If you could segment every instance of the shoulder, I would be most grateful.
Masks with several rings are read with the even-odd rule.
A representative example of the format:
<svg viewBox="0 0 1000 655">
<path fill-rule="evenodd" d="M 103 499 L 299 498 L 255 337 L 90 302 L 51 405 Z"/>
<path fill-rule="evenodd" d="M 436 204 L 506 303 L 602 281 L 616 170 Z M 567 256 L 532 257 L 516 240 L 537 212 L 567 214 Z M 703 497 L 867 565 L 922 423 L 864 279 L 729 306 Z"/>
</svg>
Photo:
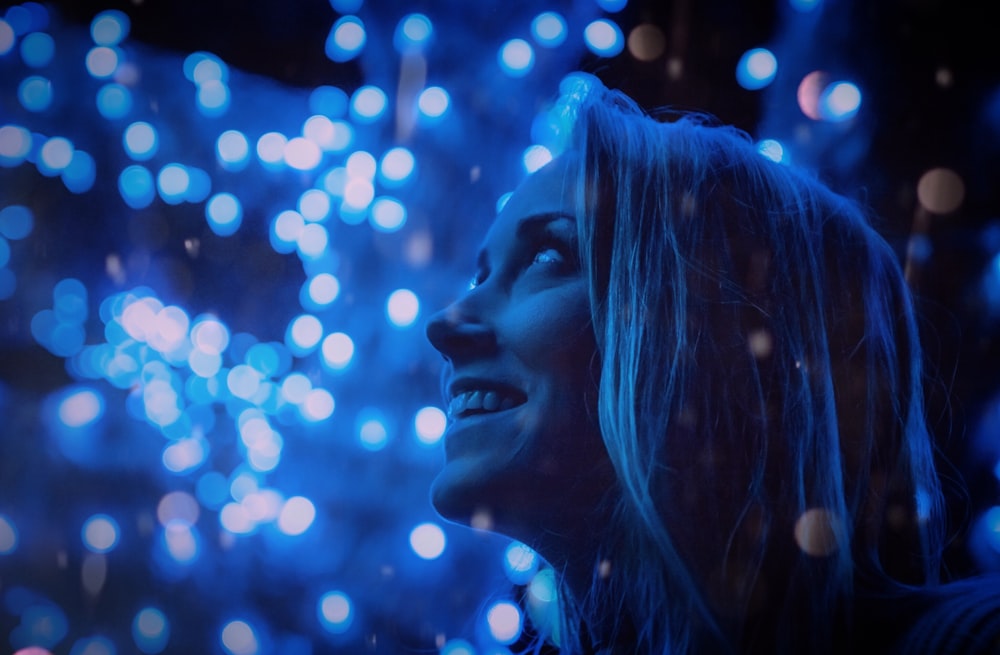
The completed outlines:
<svg viewBox="0 0 1000 655">
<path fill-rule="evenodd" d="M 914 592 L 903 597 L 886 601 L 890 604 L 883 610 L 891 617 L 894 613 L 892 605 L 898 605 L 897 613 L 893 622 L 898 629 L 892 652 L 901 654 L 948 655 L 1000 655 L 1000 575 L 992 575 L 970 578 Z"/>
</svg>

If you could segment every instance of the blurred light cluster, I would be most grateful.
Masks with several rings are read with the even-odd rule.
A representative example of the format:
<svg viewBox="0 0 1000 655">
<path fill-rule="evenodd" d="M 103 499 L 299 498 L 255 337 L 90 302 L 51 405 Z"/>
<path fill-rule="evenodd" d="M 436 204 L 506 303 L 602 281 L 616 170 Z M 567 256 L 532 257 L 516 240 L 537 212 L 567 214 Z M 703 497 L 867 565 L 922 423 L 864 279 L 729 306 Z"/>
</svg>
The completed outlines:
<svg viewBox="0 0 1000 655">
<path fill-rule="evenodd" d="M 0 383 L 0 407 L 10 419 L 0 455 L 24 464 L 0 485 L 0 635 L 18 655 L 208 652 L 249 655 L 355 652 L 398 638 L 401 650 L 466 655 L 515 653 L 535 632 L 559 641 L 556 573 L 527 545 L 444 525 L 428 508 L 427 487 L 438 466 L 448 418 L 438 405 L 438 362 L 419 329 L 428 310 L 461 289 L 454 280 L 428 267 L 432 257 L 461 256 L 486 227 L 465 214 L 468 193 L 502 208 L 512 184 L 562 153 L 590 78 L 572 72 L 584 57 L 662 64 L 675 80 L 683 69 L 657 24 L 626 24 L 626 0 L 605 0 L 514 12 L 495 41 L 472 35 L 452 8 L 373 10 L 359 0 L 331 0 L 330 29 L 315 49 L 340 66 L 359 65 L 366 77 L 354 86 L 335 80 L 307 89 L 286 88 L 247 74 L 208 51 L 175 56 L 133 43 L 130 16 L 117 8 L 99 12 L 79 30 L 37 1 L 8 7 L 0 18 L 0 62 L 5 113 L 0 118 L 0 301 L 12 353 L 29 352 L 38 368 L 13 358 Z M 799 80 L 781 107 L 841 135 L 864 115 L 860 85 L 815 70 Z M 750 92 L 777 92 L 790 54 L 773 45 L 749 49 L 732 65 L 734 82 Z M 923 211 L 942 216 L 960 208 L 966 191 L 958 172 L 937 166 L 924 172 L 915 191 Z M 762 156 L 787 163 L 810 145 L 776 129 L 757 143 Z M 1000 308 L 1000 264 L 983 277 L 983 292 Z M 483 171 L 493 153 L 509 155 L 516 172 Z M 462 41 L 473 75 L 451 62 L 458 38 Z M 511 106 L 519 119 L 516 138 L 502 128 Z M 1000 525 L 995 510 L 981 518 L 988 536 Z M 796 1 L 804 17 L 819 2 Z"/>
</svg>

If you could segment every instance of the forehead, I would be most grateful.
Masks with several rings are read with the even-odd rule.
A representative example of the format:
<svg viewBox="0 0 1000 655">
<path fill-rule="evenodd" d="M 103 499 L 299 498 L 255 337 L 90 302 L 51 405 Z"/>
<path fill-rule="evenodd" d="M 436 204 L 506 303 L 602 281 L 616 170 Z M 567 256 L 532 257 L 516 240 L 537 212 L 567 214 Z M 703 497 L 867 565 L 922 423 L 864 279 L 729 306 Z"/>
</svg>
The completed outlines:
<svg viewBox="0 0 1000 655">
<path fill-rule="evenodd" d="M 507 240 L 515 235 L 519 223 L 525 219 L 540 215 L 561 214 L 571 218 L 576 216 L 576 198 L 577 169 L 575 161 L 569 154 L 559 157 L 526 178 L 513 193 L 494 221 L 486 237 L 484 246 L 488 248 L 494 242 Z"/>
</svg>

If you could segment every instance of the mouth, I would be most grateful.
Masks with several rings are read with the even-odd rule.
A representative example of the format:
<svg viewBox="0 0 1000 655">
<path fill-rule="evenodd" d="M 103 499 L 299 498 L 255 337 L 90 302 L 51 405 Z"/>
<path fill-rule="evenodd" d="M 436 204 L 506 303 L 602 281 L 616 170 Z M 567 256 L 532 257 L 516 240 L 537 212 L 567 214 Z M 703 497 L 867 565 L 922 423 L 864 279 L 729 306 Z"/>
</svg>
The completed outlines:
<svg viewBox="0 0 1000 655">
<path fill-rule="evenodd" d="M 522 392 L 511 388 L 490 387 L 486 388 L 472 388 L 454 393 L 449 404 L 448 412 L 449 418 L 456 419 L 479 415 L 497 413 L 509 410 L 524 404 L 528 397 Z"/>
</svg>

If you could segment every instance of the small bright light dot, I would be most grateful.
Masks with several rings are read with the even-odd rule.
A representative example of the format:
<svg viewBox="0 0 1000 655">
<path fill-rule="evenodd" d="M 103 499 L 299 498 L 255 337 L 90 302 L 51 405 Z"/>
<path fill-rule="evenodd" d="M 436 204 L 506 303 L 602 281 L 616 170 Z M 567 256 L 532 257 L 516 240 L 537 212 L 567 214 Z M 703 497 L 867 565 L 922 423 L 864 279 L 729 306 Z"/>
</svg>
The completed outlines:
<svg viewBox="0 0 1000 655">
<path fill-rule="evenodd" d="M 848 120 L 858 113 L 861 103 L 861 93 L 857 86 L 849 82 L 838 82 L 828 86 L 819 97 L 819 111 L 821 116 L 827 120 L 834 122 L 840 122 Z"/>
<path fill-rule="evenodd" d="M 584 35 L 586 45 L 593 53 L 603 57 L 612 57 L 621 53 L 624 48 L 624 37 L 617 24 L 609 20 L 601 19 L 592 22 L 585 28 Z"/>
<path fill-rule="evenodd" d="M 0 555 L 10 554 L 16 549 L 18 541 L 18 537 L 16 529 L 10 519 L 3 515 L 0 515 Z"/>
<path fill-rule="evenodd" d="M 157 185 L 161 198 L 166 202 L 170 204 L 179 204 L 188 190 L 191 179 L 188 171 L 182 164 L 168 164 L 161 169 L 157 177 Z"/>
<path fill-rule="evenodd" d="M 158 148 L 158 137 L 157 132 L 153 126 L 146 122 L 139 121 L 133 123 L 126 128 L 123 135 L 123 144 L 128 155 L 133 159 L 139 161 L 145 161 L 154 156 Z"/>
<path fill-rule="evenodd" d="M 331 208 L 331 200 L 329 194 L 322 190 L 318 189 L 309 189 L 300 196 L 297 205 L 298 210 L 305 220 L 314 222 L 326 219 L 330 212 Z"/>
<path fill-rule="evenodd" d="M 27 67 L 39 68 L 46 66 L 50 63 L 54 55 L 55 49 L 55 43 L 53 39 L 50 35 L 43 32 L 35 32 L 25 36 L 22 40 L 20 47 L 22 59 Z"/>
<path fill-rule="evenodd" d="M 535 172 L 553 159 L 551 152 L 543 146 L 539 145 L 532 145 L 524 151 L 522 159 L 525 170 L 529 173 Z"/>
<path fill-rule="evenodd" d="M 562 44 L 566 40 L 567 27 L 564 19 L 560 14 L 553 12 L 543 12 L 534 18 L 531 25 L 532 34 L 538 44 L 551 49 Z"/>
<path fill-rule="evenodd" d="M 249 624 L 240 620 L 235 620 L 226 624 L 221 633 L 221 641 L 224 648 L 230 655 L 256 655 L 259 650 L 259 644 L 255 632 Z"/>
<path fill-rule="evenodd" d="M 323 340 L 321 349 L 324 363 L 331 368 L 337 370 L 342 369 L 349 365 L 353 357 L 355 347 L 353 342 L 349 336 L 342 332 L 336 332 L 329 335 Z"/>
<path fill-rule="evenodd" d="M 333 397 L 327 389 L 315 388 L 308 392 L 300 407 L 301 414 L 307 421 L 316 422 L 322 421 L 328 419 L 333 413 L 335 409 L 335 402 Z"/>
<path fill-rule="evenodd" d="M 325 151 L 331 151 L 335 150 L 337 135 L 337 129 L 333 122 L 326 115 L 314 115 L 307 119 L 303 126 L 303 136 L 311 141 Z"/>
<path fill-rule="evenodd" d="M 388 440 L 388 433 L 384 424 L 380 421 L 376 419 L 371 419 L 362 423 L 358 432 L 359 439 L 364 447 L 370 450 L 378 450 L 384 447 Z"/>
<path fill-rule="evenodd" d="M 85 61 L 85 66 L 92 77 L 99 79 L 105 79 L 112 76 L 117 69 L 119 64 L 119 54 L 116 48 L 104 46 L 98 46 L 91 49 L 86 56 Z"/>
<path fill-rule="evenodd" d="M 440 651 L 439 655 L 476 655 L 477 652 L 474 646 L 466 640 L 462 639 L 452 639 L 445 643 L 445 644 Z"/>
<path fill-rule="evenodd" d="M 258 140 L 256 148 L 257 155 L 261 162 L 267 164 L 276 165 L 282 162 L 284 158 L 285 147 L 288 141 L 284 135 L 276 132 L 270 132 L 261 136 Z"/>
<path fill-rule="evenodd" d="M 344 205 L 350 210 L 361 211 L 367 208 L 373 202 L 375 190 L 374 186 L 369 179 L 358 177 L 350 179 L 345 186 L 343 196 Z"/>
<path fill-rule="evenodd" d="M 511 77 L 523 77 L 530 71 L 534 64 L 534 50 L 528 42 L 522 39 L 511 39 L 502 45 L 498 53 L 498 60 L 502 70 Z"/>
<path fill-rule="evenodd" d="M 328 232 L 324 226 L 316 223 L 309 223 L 303 227 L 296 241 L 296 245 L 300 254 L 303 259 L 317 259 L 322 257 L 326 251 L 329 240 Z"/>
<path fill-rule="evenodd" d="M 197 468 L 204 462 L 207 455 L 207 442 L 203 439 L 193 438 L 183 438 L 170 443 L 164 450 L 161 458 L 165 468 L 174 473 L 183 474 Z M 218 358 L 220 365 L 222 358 Z M 218 365 L 215 370 L 218 371 Z"/>
<path fill-rule="evenodd" d="M 366 85 L 356 90 L 351 99 L 351 112 L 357 121 L 364 123 L 374 122 L 385 113 L 388 101 L 385 92 L 376 86 Z"/>
<path fill-rule="evenodd" d="M 110 120 L 118 119 L 127 115 L 130 111 L 132 107 L 132 95 L 130 90 L 121 84 L 113 83 L 102 86 L 97 95 L 97 107 L 102 116 Z"/>
<path fill-rule="evenodd" d="M 737 65 L 736 74 L 737 81 L 744 89 L 755 90 L 763 88 L 772 82 L 777 72 L 777 60 L 772 52 L 764 48 L 755 48 L 747 51 L 742 55 Z"/>
<path fill-rule="evenodd" d="M 446 546 L 446 538 L 444 532 L 438 525 L 428 522 L 417 526 L 410 532 L 409 542 L 414 552 L 421 558 L 427 560 L 432 560 L 436 559 L 442 555 Z"/>
<path fill-rule="evenodd" d="M 780 163 L 784 161 L 785 157 L 785 152 L 783 146 L 779 141 L 772 139 L 765 139 L 758 144 L 758 151 L 764 156 L 773 161 Z"/>
<path fill-rule="evenodd" d="M 287 246 L 286 252 L 293 249 L 305 226 L 305 221 L 301 214 L 292 210 L 285 210 L 277 215 L 272 222 L 272 233 L 275 239 Z"/>
<path fill-rule="evenodd" d="M 447 92 L 441 87 L 434 86 L 428 88 L 421 92 L 418 98 L 418 108 L 423 116 L 432 119 L 441 117 L 447 110 L 450 104 L 450 98 Z"/>
<path fill-rule="evenodd" d="M 60 137 L 54 137 L 47 140 L 40 150 L 40 158 L 48 168 L 54 171 L 60 171 L 66 167 L 71 161 L 74 150 L 73 144 L 67 139 Z"/>
<path fill-rule="evenodd" d="M 36 112 L 41 112 L 48 108 L 51 104 L 53 92 L 51 82 L 46 78 L 39 76 L 29 76 L 23 80 L 19 86 L 18 93 L 18 97 L 23 107 L 29 111 Z"/>
<path fill-rule="evenodd" d="M 155 185 L 152 174 L 145 167 L 138 165 L 131 165 L 123 170 L 119 177 L 118 187 L 123 199 L 132 209 L 139 209 L 149 206 L 155 197 Z"/>
<path fill-rule="evenodd" d="M 316 516 L 316 510 L 314 504 L 307 498 L 300 496 L 293 496 L 285 501 L 278 516 L 277 525 L 280 531 L 287 535 L 293 536 L 302 534 L 312 525 Z"/>
<path fill-rule="evenodd" d="M 190 339 L 195 346 L 206 353 L 221 354 L 228 346 L 230 339 L 229 330 L 224 324 L 213 318 L 203 318 L 196 321 L 191 329 Z"/>
<path fill-rule="evenodd" d="M 373 224 L 376 229 L 386 232 L 393 232 L 401 228 L 406 221 L 406 209 L 400 202 L 392 198 L 385 197 L 381 197 L 373 201 L 371 208 L 371 219 Z"/>
<path fill-rule="evenodd" d="M 433 27 L 428 17 L 422 14 L 416 13 L 405 16 L 397 25 L 393 40 L 394 45 L 397 51 L 403 53 L 422 48 L 429 40 L 433 32 Z"/>
<path fill-rule="evenodd" d="M 310 94 L 309 101 L 310 111 L 316 114 L 320 114 L 330 118 L 334 118 L 342 116 L 346 113 L 348 104 L 348 96 L 343 90 L 337 87 L 325 85 L 317 86 Z"/>
<path fill-rule="evenodd" d="M 440 408 L 429 406 L 421 409 L 417 412 L 414 421 L 414 427 L 417 438 L 420 442 L 430 445 L 438 442 L 443 435 L 447 424 L 447 419 L 445 414 Z"/>
<path fill-rule="evenodd" d="M 203 86 L 212 82 L 222 82 L 224 83 L 228 81 L 228 67 L 220 60 L 213 56 L 203 52 L 203 56 L 199 57 L 191 68 L 191 79 L 196 85 Z"/>
<path fill-rule="evenodd" d="M 97 420 L 104 413 L 104 401 L 102 396 L 90 389 L 81 389 L 64 398 L 57 409 L 59 420 L 65 425 L 72 428 L 78 428 L 86 426 Z"/>
<path fill-rule="evenodd" d="M 332 27 L 327 37 L 325 45 L 325 51 L 328 58 L 335 62 L 346 62 L 357 56 L 364 46 L 366 41 L 366 33 L 363 22 L 355 16 L 347 15 L 337 20 Z"/>
<path fill-rule="evenodd" d="M 22 205 L 11 205 L 0 209 L 0 235 L 11 240 L 19 240 L 28 236 L 32 231 L 34 219 L 33 214 L 30 209 Z"/>
<path fill-rule="evenodd" d="M 14 31 L 10 24 L 6 20 L 0 19 L 0 56 L 7 54 L 14 46 L 16 42 L 16 36 Z"/>
<path fill-rule="evenodd" d="M 522 613 L 515 603 L 508 601 L 499 601 L 487 610 L 486 618 L 490 634 L 500 643 L 506 645 L 513 643 L 520 636 L 522 628 Z"/>
<path fill-rule="evenodd" d="M 287 142 L 283 150 L 283 155 L 285 163 L 289 166 L 297 170 L 311 170 L 318 166 L 322 158 L 322 152 L 317 144 L 310 140 L 304 137 L 295 137 Z"/>
<path fill-rule="evenodd" d="M 287 402 L 297 405 L 302 403 L 312 388 L 312 384 L 309 378 L 301 373 L 291 373 L 286 376 L 281 385 L 281 393 Z"/>
<path fill-rule="evenodd" d="M 133 637 L 140 651 L 151 655 L 162 651 L 166 645 L 169 635 L 169 624 L 165 615 L 158 609 L 148 607 L 139 611 L 134 618 L 132 625 Z M 90 655 L 86 650 L 82 655 Z"/>
<path fill-rule="evenodd" d="M 340 284 L 336 277 L 329 273 L 320 273 L 307 280 L 304 286 L 304 290 L 309 302 L 313 304 L 318 308 L 324 308 L 332 303 L 338 297 L 340 290 Z"/>
<path fill-rule="evenodd" d="M 917 198 L 921 206 L 934 214 L 948 214 L 959 208 L 964 200 L 965 186 L 961 176 L 951 169 L 943 168 L 934 168 L 921 175 L 917 187 Z"/>
<path fill-rule="evenodd" d="M 220 236 L 229 236 L 235 233 L 240 226 L 242 219 L 242 206 L 238 199 L 230 193 L 225 192 L 214 195 L 206 204 L 206 217 L 213 232 Z"/>
<path fill-rule="evenodd" d="M 19 164 L 31 151 L 32 139 L 31 133 L 23 127 L 12 125 L 5 125 L 0 128 L 0 165 L 10 164 L 15 165 Z"/>
<path fill-rule="evenodd" d="M 379 165 L 380 176 L 383 182 L 389 185 L 394 185 L 403 182 L 413 173 L 415 166 L 415 159 L 412 153 L 407 149 L 403 147 L 395 147 L 386 152 L 383 156 Z"/>
<path fill-rule="evenodd" d="M 118 524 L 109 516 L 102 514 L 92 515 L 85 523 L 82 530 L 84 546 L 89 550 L 96 553 L 107 553 L 115 547 L 119 538 L 119 531 Z"/>
<path fill-rule="evenodd" d="M 297 317 L 290 323 L 288 331 L 287 344 L 294 352 L 306 353 L 315 348 L 319 343 L 323 335 L 323 326 L 319 319 L 312 315 L 304 314 Z"/>
<path fill-rule="evenodd" d="M 236 130 L 227 130 L 220 135 L 216 144 L 217 159 L 222 167 L 227 170 L 234 171 L 242 169 L 249 159 L 249 143 L 244 135 Z"/>
<path fill-rule="evenodd" d="M 351 154 L 347 159 L 345 163 L 345 168 L 349 177 L 357 177 L 372 180 L 376 174 L 377 168 L 377 163 L 374 156 L 367 152 L 359 150 Z"/>
<path fill-rule="evenodd" d="M 223 115 L 229 108 L 231 100 L 231 95 L 228 86 L 223 82 L 216 80 L 207 80 L 198 87 L 196 94 L 196 101 L 199 112 L 203 115 L 209 117 L 214 117 Z"/>
<path fill-rule="evenodd" d="M 620 11 L 626 7 L 628 0 L 596 0 L 597 4 L 605 11 L 611 13 L 615 13 Z"/>
<path fill-rule="evenodd" d="M 401 328 L 411 326 L 416 319 L 419 312 L 419 300 L 416 295 L 410 289 L 399 289 L 391 293 L 387 301 L 386 310 L 388 319 L 395 326 Z"/>
<path fill-rule="evenodd" d="M 352 604 L 348 596 L 342 592 L 332 590 L 321 597 L 318 604 L 318 615 L 325 629 L 334 633 L 342 633 L 348 629 L 353 619 L 353 611 Z"/>
<path fill-rule="evenodd" d="M 534 550 L 521 542 L 513 542 L 507 548 L 504 555 L 504 564 L 507 575 L 515 584 L 527 584 L 534 575 L 538 567 L 538 558 Z"/>
<path fill-rule="evenodd" d="M 110 46 L 116 45 L 126 37 L 130 30 L 130 18 L 124 13 L 117 10 L 105 10 L 97 14 L 91 22 L 90 30 L 92 38 L 97 45 Z"/>
</svg>

